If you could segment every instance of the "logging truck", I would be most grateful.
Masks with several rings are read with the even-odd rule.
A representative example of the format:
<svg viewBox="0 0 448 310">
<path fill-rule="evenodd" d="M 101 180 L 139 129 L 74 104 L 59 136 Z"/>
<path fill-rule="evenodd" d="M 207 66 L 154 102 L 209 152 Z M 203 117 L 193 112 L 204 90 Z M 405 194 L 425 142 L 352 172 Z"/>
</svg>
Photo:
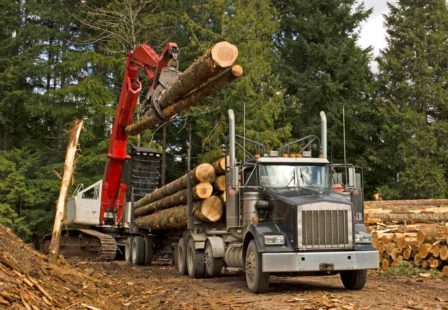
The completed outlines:
<svg viewBox="0 0 448 310">
<path fill-rule="evenodd" d="M 266 150 L 262 144 L 235 134 L 235 120 L 233 111 L 229 110 L 229 135 L 226 171 L 226 196 L 225 219 L 214 223 L 206 223 L 197 219 L 191 194 L 192 185 L 191 178 L 188 178 L 187 228 L 175 246 L 175 265 L 179 275 L 188 275 L 194 278 L 219 276 L 224 266 L 244 269 L 249 290 L 255 293 L 262 293 L 267 290 L 270 275 L 327 275 L 339 273 L 344 286 L 348 289 L 360 289 L 365 285 L 368 269 L 378 268 L 379 262 L 378 252 L 372 248 L 371 238 L 363 222 L 363 201 L 362 170 L 351 165 L 331 165 L 327 159 L 327 130 L 325 113 L 321 112 L 321 137 L 308 136 L 288 144 L 276 151 Z M 254 144 L 261 152 L 238 161 L 236 146 L 240 147 L 244 155 L 251 154 L 243 145 Z M 314 157 L 316 143 L 320 142 L 319 153 Z M 290 153 L 294 146 L 300 147 L 298 153 Z M 240 143 L 238 139 L 246 140 Z"/>
</svg>

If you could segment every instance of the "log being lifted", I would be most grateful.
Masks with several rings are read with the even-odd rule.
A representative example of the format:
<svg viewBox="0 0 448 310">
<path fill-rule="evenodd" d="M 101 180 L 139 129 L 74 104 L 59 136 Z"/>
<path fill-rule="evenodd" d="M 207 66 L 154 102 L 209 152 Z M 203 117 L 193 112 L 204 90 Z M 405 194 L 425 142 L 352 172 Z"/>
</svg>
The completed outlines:
<svg viewBox="0 0 448 310">
<path fill-rule="evenodd" d="M 174 194 L 164 197 L 149 204 L 135 210 L 135 216 L 137 217 L 149 214 L 158 210 L 164 209 L 175 206 L 187 204 L 187 189 L 184 189 Z M 210 197 L 212 193 L 213 189 L 212 185 L 210 183 L 202 182 L 193 187 L 192 193 L 192 197 L 194 200 L 201 199 L 206 199 Z"/>
<path fill-rule="evenodd" d="M 225 41 L 216 44 L 201 57 L 194 62 L 189 68 L 182 73 L 167 91 L 163 93 L 157 101 L 157 103 L 165 119 L 168 119 L 173 116 L 163 111 L 168 107 L 174 104 L 184 98 L 191 93 L 201 88 L 204 84 L 208 84 L 211 79 L 221 75 L 224 70 L 233 66 L 238 57 L 238 51 L 237 47 Z M 145 129 L 155 128 L 153 125 L 146 124 L 148 118 L 154 117 L 158 118 L 156 111 L 152 111 L 141 120 L 135 124 L 130 126 L 126 129 L 129 134 L 137 134 Z M 195 99 L 197 102 L 200 98 Z M 214 91 L 220 90 L 216 88 Z"/>
<path fill-rule="evenodd" d="M 187 206 L 179 206 L 162 210 L 149 215 L 137 218 L 135 222 L 136 226 L 141 229 L 162 230 L 181 230 L 187 228 Z M 217 222 L 221 217 L 223 209 L 221 200 L 217 196 L 212 196 L 203 201 L 194 202 L 193 209 L 194 215 L 200 220 L 208 222 Z"/>
<path fill-rule="evenodd" d="M 165 119 L 169 119 L 175 115 L 179 114 L 204 98 L 217 92 L 223 88 L 226 85 L 242 75 L 243 73 L 243 68 L 238 65 L 233 65 L 232 67 L 225 70 L 218 76 L 210 80 L 206 83 L 202 85 L 177 102 L 167 107 L 162 110 Z M 140 133 L 146 129 L 152 129 L 164 122 L 153 113 L 144 116 L 142 120 L 126 127 L 126 132 L 130 135 L 135 135 Z"/>
<path fill-rule="evenodd" d="M 192 186 L 202 182 L 211 183 L 215 180 L 215 172 L 213 166 L 209 164 L 205 163 L 199 165 L 192 170 L 190 172 L 166 185 L 161 187 L 146 195 L 139 200 L 133 205 L 135 209 L 142 207 L 162 198 L 176 193 L 187 187 L 187 179 L 189 176 L 192 181 Z"/>
</svg>

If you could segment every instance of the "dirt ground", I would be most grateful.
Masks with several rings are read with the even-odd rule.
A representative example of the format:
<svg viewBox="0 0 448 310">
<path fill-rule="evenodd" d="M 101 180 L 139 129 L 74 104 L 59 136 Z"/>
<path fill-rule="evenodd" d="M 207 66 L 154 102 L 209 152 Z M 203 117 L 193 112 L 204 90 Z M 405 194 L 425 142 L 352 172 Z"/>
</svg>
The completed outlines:
<svg viewBox="0 0 448 310">
<path fill-rule="evenodd" d="M 316 277 L 300 277 L 292 278 L 272 277 L 268 293 L 261 295 L 252 294 L 246 289 L 244 274 L 233 271 L 226 272 L 222 277 L 211 279 L 191 279 L 187 277 L 179 277 L 172 266 L 165 264 L 143 267 L 132 266 L 122 261 L 106 262 L 91 262 L 80 261 L 71 263 L 78 269 L 93 277 L 105 279 L 109 283 L 107 293 L 109 305 L 103 305 L 104 308 L 141 309 L 328 309 L 448 309 L 448 278 L 428 279 L 420 277 L 387 276 L 376 271 L 371 271 L 365 288 L 360 291 L 349 291 L 344 289 L 338 276 Z M 92 304 L 91 306 L 101 307 L 101 305 Z"/>
</svg>

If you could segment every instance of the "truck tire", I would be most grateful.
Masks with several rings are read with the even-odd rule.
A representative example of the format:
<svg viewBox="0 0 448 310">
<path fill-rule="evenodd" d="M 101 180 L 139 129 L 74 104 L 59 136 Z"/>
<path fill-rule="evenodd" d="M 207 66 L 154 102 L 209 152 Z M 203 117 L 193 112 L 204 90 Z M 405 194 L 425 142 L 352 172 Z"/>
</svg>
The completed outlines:
<svg viewBox="0 0 448 310">
<path fill-rule="evenodd" d="M 205 269 L 206 275 L 209 277 L 217 277 L 221 275 L 221 272 L 224 265 L 224 260 L 221 258 L 217 258 L 213 257 L 213 250 L 210 242 L 209 241 L 206 243 L 205 252 L 204 250 Z"/>
<path fill-rule="evenodd" d="M 176 269 L 179 275 L 183 276 L 188 274 L 187 267 L 187 242 L 186 238 L 180 238 L 180 239 L 175 250 L 175 259 Z"/>
<path fill-rule="evenodd" d="M 125 261 L 132 263 L 132 237 L 128 237 L 126 240 L 125 245 L 125 252 L 124 250 Z"/>
<path fill-rule="evenodd" d="M 245 262 L 245 272 L 247 285 L 250 291 L 257 294 L 266 292 L 268 287 L 270 274 L 266 272 L 262 272 L 262 266 L 261 255 L 258 251 L 256 245 L 255 240 L 250 240 L 246 253 Z"/>
<path fill-rule="evenodd" d="M 137 265 L 143 265 L 145 257 L 145 245 L 144 238 L 140 236 L 136 236 L 131 239 L 133 239 L 132 244 L 132 264 Z"/>
<path fill-rule="evenodd" d="M 365 285 L 367 278 L 367 270 L 353 270 L 351 271 L 342 271 L 340 274 L 341 279 L 345 288 L 351 290 L 358 290 L 362 289 Z"/>
<path fill-rule="evenodd" d="M 195 248 L 195 244 L 193 239 L 190 239 L 188 243 L 187 252 L 187 268 L 189 276 L 193 278 L 200 278 L 204 277 L 205 271 L 204 252 Z"/>
<path fill-rule="evenodd" d="M 145 255 L 143 263 L 143 265 L 148 266 L 152 264 L 153 256 L 154 252 L 153 241 L 151 237 L 147 236 L 146 235 L 144 239 L 145 247 Z"/>
</svg>

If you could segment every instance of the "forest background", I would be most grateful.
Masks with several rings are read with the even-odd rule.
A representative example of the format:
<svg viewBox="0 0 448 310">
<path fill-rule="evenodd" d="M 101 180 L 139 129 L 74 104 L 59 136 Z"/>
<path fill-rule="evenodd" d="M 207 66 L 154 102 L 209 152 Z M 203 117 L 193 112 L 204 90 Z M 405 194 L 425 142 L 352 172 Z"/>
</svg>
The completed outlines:
<svg viewBox="0 0 448 310">
<path fill-rule="evenodd" d="M 388 47 L 376 58 L 380 68 L 374 73 L 368 68 L 373 56 L 371 48 L 363 49 L 358 45 L 360 25 L 372 13 L 357 0 L 157 0 L 84 0 L 0 0 L 0 176 L 0 223 L 11 227 L 28 241 L 36 240 L 50 229 L 60 183 L 68 131 L 74 119 L 83 119 L 85 127 L 81 135 L 80 149 L 73 189 L 79 184 L 89 185 L 102 177 L 112 121 L 120 89 L 127 52 L 140 43 L 147 43 L 159 53 L 166 42 L 176 42 L 180 48 L 180 69 L 183 70 L 215 42 L 227 40 L 237 45 L 240 52 L 239 62 L 245 70 L 244 77 L 174 120 L 167 127 L 167 181 L 186 172 L 186 150 L 187 130 L 191 125 L 194 162 L 208 161 L 220 155 L 227 131 L 227 109 L 232 108 L 237 112 L 237 132 L 243 131 L 243 109 L 246 114 L 246 136 L 274 148 L 295 138 L 310 134 L 319 134 L 319 111 L 327 112 L 329 131 L 329 157 L 334 163 L 343 161 L 342 109 L 346 111 L 347 161 L 364 168 L 366 198 L 379 191 L 386 199 L 447 198 L 448 162 L 447 144 L 448 130 L 448 12 L 445 0 L 401 0 L 390 7 L 386 20 Z M 162 130 L 144 133 L 141 144 L 161 150 Z"/>
</svg>

